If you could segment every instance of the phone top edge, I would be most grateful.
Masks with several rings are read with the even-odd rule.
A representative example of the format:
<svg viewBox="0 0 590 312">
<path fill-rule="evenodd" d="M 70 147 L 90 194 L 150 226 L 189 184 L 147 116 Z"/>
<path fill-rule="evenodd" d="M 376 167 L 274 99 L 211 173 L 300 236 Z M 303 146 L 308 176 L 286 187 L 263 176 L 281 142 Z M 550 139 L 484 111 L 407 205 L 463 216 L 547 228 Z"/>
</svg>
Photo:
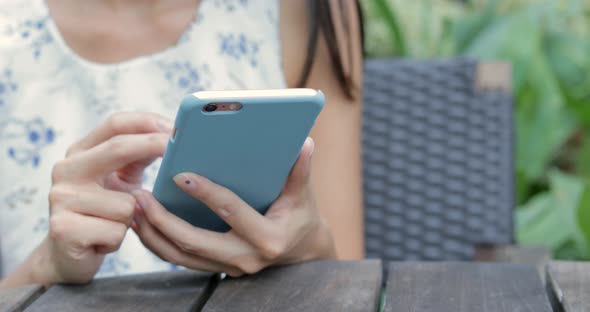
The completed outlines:
<svg viewBox="0 0 590 312">
<path fill-rule="evenodd" d="M 278 89 L 256 90 L 238 90 L 216 91 L 197 91 L 191 95 L 199 99 L 214 99 L 216 100 L 231 99 L 252 97 L 263 98 L 276 98 L 297 96 L 316 97 L 321 91 L 308 88 L 292 88 L 288 89 Z"/>
</svg>

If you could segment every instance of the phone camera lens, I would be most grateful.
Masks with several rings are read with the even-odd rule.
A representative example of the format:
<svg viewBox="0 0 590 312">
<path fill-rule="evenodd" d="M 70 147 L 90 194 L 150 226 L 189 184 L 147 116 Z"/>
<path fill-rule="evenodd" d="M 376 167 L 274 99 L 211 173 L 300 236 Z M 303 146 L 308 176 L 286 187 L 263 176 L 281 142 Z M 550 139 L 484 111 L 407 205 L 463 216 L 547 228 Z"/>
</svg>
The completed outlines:
<svg viewBox="0 0 590 312">
<path fill-rule="evenodd" d="M 213 104 L 209 104 L 205 106 L 204 110 L 207 112 L 212 112 L 216 110 L 217 110 L 217 106 Z"/>
</svg>

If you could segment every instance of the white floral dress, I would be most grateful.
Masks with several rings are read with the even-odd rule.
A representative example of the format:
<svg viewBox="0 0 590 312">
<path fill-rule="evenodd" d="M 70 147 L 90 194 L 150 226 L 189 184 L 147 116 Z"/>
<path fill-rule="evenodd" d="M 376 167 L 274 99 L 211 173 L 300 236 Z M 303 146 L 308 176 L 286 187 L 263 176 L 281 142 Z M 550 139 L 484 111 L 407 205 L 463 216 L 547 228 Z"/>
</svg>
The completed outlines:
<svg viewBox="0 0 590 312">
<path fill-rule="evenodd" d="M 200 90 L 282 88 L 286 85 L 282 71 L 278 21 L 279 9 L 277 1 L 259 0 L 201 0 L 194 20 L 175 46 L 157 53 L 114 64 L 97 64 L 80 57 L 66 45 L 49 13 L 44 0 L 1 0 L 0 5 L 0 266 L 0 272 L 7 273 L 15 269 L 44 238 L 48 230 L 48 198 L 51 170 L 55 162 L 63 158 L 67 147 L 82 137 L 113 113 L 120 111 L 152 111 L 173 118 L 183 95 Z M 108 256 L 99 272 L 100 276 L 173 269 L 174 266 L 161 261 L 143 246 L 133 231 L 129 231 L 119 251 Z M 157 172 L 157 164 L 146 169 L 145 186 L 150 189 Z"/>
</svg>

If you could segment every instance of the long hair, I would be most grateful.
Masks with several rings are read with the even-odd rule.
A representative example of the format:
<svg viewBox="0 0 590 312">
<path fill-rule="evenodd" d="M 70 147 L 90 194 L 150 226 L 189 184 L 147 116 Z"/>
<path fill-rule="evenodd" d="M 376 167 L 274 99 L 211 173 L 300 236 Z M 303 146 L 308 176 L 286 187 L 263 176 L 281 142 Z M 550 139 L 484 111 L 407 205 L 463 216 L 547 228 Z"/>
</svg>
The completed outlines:
<svg viewBox="0 0 590 312">
<path fill-rule="evenodd" d="M 308 40 L 306 56 L 302 73 L 298 86 L 304 86 L 309 78 L 314 61 L 318 42 L 321 32 L 326 43 L 334 71 L 340 85 L 350 99 L 356 99 L 359 95 L 362 87 L 360 78 L 363 64 L 354 64 L 363 54 L 364 38 L 363 19 L 360 5 L 357 0 L 308 0 L 309 16 L 309 26 L 310 32 Z M 360 41 L 360 51 L 354 51 L 355 41 Z"/>
</svg>

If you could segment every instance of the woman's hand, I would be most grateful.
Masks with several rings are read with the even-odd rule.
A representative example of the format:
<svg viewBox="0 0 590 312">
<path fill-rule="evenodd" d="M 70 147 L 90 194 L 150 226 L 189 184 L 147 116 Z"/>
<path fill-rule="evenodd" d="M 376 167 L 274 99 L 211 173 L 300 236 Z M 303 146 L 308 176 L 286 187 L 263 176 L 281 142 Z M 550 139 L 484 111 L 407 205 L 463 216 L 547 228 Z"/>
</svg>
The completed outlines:
<svg viewBox="0 0 590 312">
<path fill-rule="evenodd" d="M 318 258 L 330 258 L 336 256 L 331 232 L 316 208 L 310 184 L 310 167 L 313 148 L 313 142 L 309 137 L 305 143 L 280 196 L 264 216 L 260 214 L 231 191 L 200 176 L 190 173 L 179 174 L 174 179 L 177 185 L 190 195 L 200 200 L 231 226 L 232 230 L 226 233 L 219 233 L 195 227 L 167 211 L 149 192 L 141 191 L 134 192 L 141 209 L 138 209 L 132 226 L 146 246 L 161 258 L 167 261 L 190 268 L 215 272 L 224 272 L 232 276 L 255 273 L 270 265 L 292 263 Z"/>
<path fill-rule="evenodd" d="M 106 254 L 118 250 L 132 220 L 136 204 L 135 198 L 126 191 L 141 187 L 141 180 L 144 168 L 164 153 L 171 128 L 170 122 L 159 115 L 147 113 L 122 113 L 114 115 L 103 124 L 83 139 L 69 148 L 65 159 L 55 164 L 52 174 L 52 186 L 49 194 L 50 212 L 50 233 L 37 251 L 44 253 L 41 258 L 48 259 L 50 266 L 39 268 L 47 271 L 41 281 L 34 282 L 48 284 L 61 282 L 82 283 L 91 280 L 98 270 Z"/>
</svg>

